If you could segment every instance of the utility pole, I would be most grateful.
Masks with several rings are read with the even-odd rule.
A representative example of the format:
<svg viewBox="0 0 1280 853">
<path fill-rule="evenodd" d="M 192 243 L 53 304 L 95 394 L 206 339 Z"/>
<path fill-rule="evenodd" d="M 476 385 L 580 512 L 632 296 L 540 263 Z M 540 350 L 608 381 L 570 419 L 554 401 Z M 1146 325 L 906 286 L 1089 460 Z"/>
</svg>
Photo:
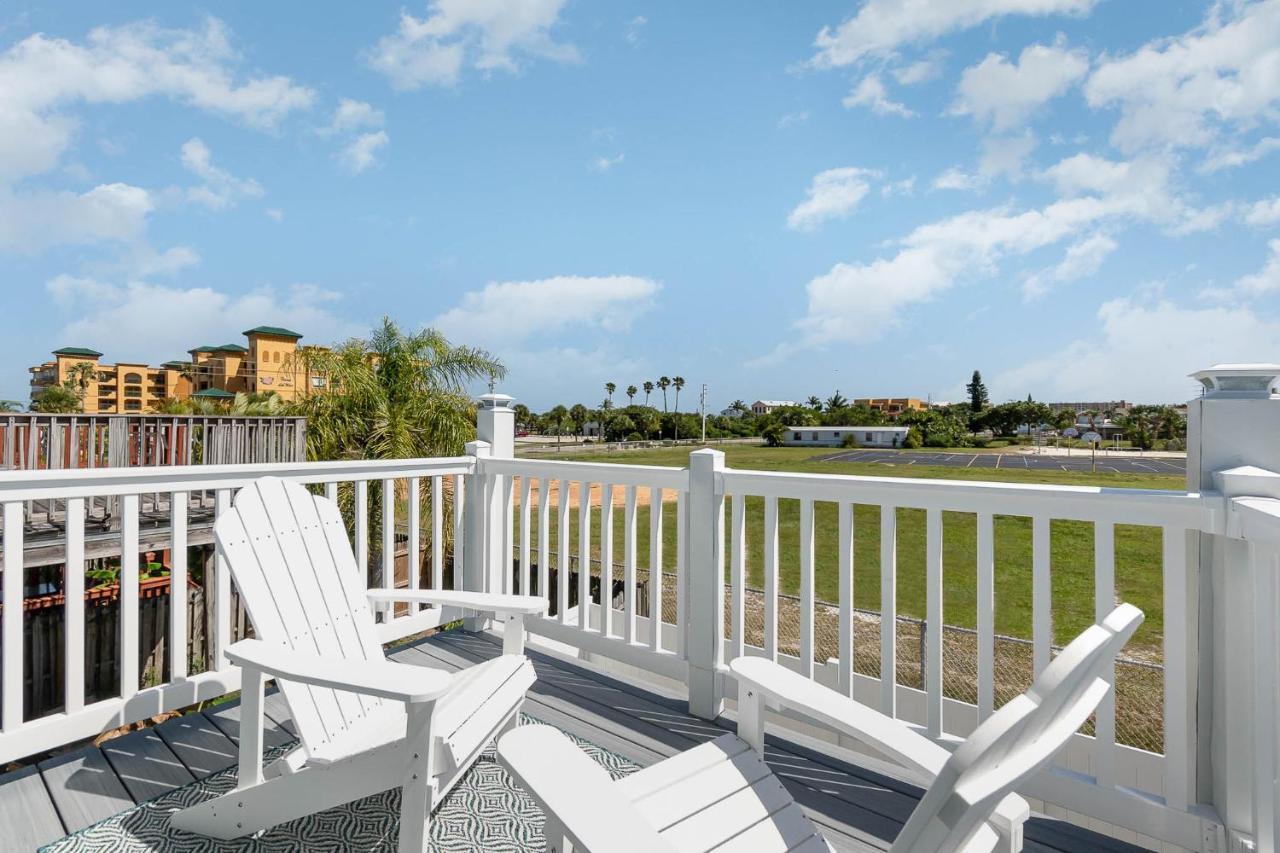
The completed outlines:
<svg viewBox="0 0 1280 853">
<path fill-rule="evenodd" d="M 706 404 L 707 386 L 704 382 L 701 387 L 700 400 L 701 422 L 701 443 L 705 445 L 706 441 Z"/>
</svg>

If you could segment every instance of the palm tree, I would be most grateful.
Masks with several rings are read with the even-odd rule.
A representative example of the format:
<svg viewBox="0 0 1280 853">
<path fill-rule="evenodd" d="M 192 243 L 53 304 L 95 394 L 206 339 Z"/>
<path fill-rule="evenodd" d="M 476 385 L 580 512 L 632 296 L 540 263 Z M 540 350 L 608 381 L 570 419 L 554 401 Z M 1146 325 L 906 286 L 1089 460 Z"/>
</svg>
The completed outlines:
<svg viewBox="0 0 1280 853">
<path fill-rule="evenodd" d="M 353 338 L 329 351 L 321 350 L 309 353 L 312 368 L 330 380 L 331 393 L 313 395 L 294 402 L 289 409 L 307 417 L 307 454 L 313 460 L 368 459 L 404 459 L 459 455 L 475 433 L 475 407 L 466 389 L 469 382 L 491 376 L 504 377 L 507 369 L 486 351 L 451 343 L 441 332 L 428 328 L 408 334 L 386 316 L 367 339 Z M 379 505 L 381 490 L 369 490 L 369 543 L 380 543 L 377 527 L 384 515 Z M 349 511 L 353 505 L 353 490 L 339 490 L 340 504 Z M 422 490 L 424 517 L 431 518 L 430 489 Z M 445 518 L 449 517 L 452 495 L 446 492 Z M 442 549 L 450 548 L 448 541 L 439 543 Z"/>
<path fill-rule="evenodd" d="M 634 406 L 634 398 L 638 392 L 636 385 L 629 385 L 626 390 L 626 394 L 628 398 L 628 406 Z"/>
<path fill-rule="evenodd" d="M 260 417 L 278 416 L 285 414 L 286 403 L 274 390 L 265 392 L 237 392 L 228 413 L 235 416 Z"/>
<path fill-rule="evenodd" d="M 74 364 L 67 371 L 67 380 L 75 389 L 82 408 L 90 383 L 96 379 L 97 369 L 93 362 L 82 361 Z"/>
<path fill-rule="evenodd" d="M 848 400 L 841 395 L 837 390 L 834 394 L 825 401 L 826 410 L 829 412 L 848 407 Z"/>
<path fill-rule="evenodd" d="M 663 392 L 664 409 L 664 413 L 668 411 L 667 406 L 667 398 L 666 393 L 667 389 L 671 384 L 671 379 L 665 376 L 661 376 L 657 382 L 658 388 Z"/>
<path fill-rule="evenodd" d="M 646 408 L 649 404 L 649 398 L 655 387 L 654 381 L 645 381 L 642 386 L 645 393 L 645 404 Z"/>
<path fill-rule="evenodd" d="M 567 408 L 563 405 L 557 405 L 547 415 L 555 431 L 557 438 L 557 447 L 561 442 L 561 437 L 564 427 L 569 419 L 569 413 Z"/>
<path fill-rule="evenodd" d="M 815 411 L 820 411 L 822 407 L 822 401 L 817 395 L 812 395 L 807 399 L 806 404 Z"/>
<path fill-rule="evenodd" d="M 608 382 L 604 386 L 607 394 L 607 398 L 611 408 L 612 406 L 612 397 L 615 392 L 617 387 L 614 382 Z"/>
<path fill-rule="evenodd" d="M 586 423 L 590 418 L 590 412 L 583 404 L 579 403 L 572 406 L 569 410 L 569 417 L 575 428 L 575 433 L 581 438 Z"/>
<path fill-rule="evenodd" d="M 31 411 L 46 413 L 74 413 L 82 411 L 82 401 L 69 381 L 65 383 L 49 386 L 38 396 L 34 398 L 30 407 Z"/>
<path fill-rule="evenodd" d="M 9 400 L 0 400 L 0 412 L 8 413 L 21 412 L 21 404 L 19 401 Z"/>
<path fill-rule="evenodd" d="M 738 399 L 730 403 L 729 410 L 738 412 L 744 414 L 750 410 L 747 405 L 742 399 Z"/>
<path fill-rule="evenodd" d="M 678 401 L 680 390 L 685 386 L 685 378 L 677 376 L 672 379 L 671 383 L 675 390 L 675 394 L 674 407 L 677 414 L 679 414 Z"/>
</svg>

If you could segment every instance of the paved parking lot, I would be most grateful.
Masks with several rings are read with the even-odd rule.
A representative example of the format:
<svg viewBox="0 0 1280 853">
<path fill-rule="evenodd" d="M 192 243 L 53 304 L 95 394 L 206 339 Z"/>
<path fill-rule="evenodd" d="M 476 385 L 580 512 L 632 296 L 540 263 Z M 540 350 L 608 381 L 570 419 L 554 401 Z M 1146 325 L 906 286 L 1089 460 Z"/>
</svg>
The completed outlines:
<svg viewBox="0 0 1280 853">
<path fill-rule="evenodd" d="M 1038 470 L 1091 471 L 1090 454 L 1084 450 L 1070 456 L 1040 455 L 1017 453 L 962 453 L 864 449 L 845 451 L 821 457 L 825 461 L 839 461 L 904 465 L 924 465 L 975 468 L 1020 468 Z M 1186 475 L 1186 458 L 1111 457 L 1099 452 L 1096 465 L 1096 471 L 1117 473 Z"/>
</svg>

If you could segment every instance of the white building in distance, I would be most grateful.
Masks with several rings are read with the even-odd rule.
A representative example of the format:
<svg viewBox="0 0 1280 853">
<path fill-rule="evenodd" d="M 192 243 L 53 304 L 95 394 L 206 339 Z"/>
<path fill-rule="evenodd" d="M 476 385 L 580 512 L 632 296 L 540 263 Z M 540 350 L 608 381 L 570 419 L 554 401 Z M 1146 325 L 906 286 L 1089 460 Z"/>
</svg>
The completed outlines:
<svg viewBox="0 0 1280 853">
<path fill-rule="evenodd" d="M 789 446 L 815 446 L 836 447 L 843 446 L 847 436 L 853 435 L 858 446 L 876 448 L 895 448 L 903 446 L 909 427 L 873 426 L 806 426 L 804 427 L 788 427 L 784 435 L 783 444 Z"/>
<path fill-rule="evenodd" d="M 794 407 L 799 405 L 796 401 L 776 400 L 756 400 L 750 407 L 753 414 L 758 415 L 765 415 L 770 413 L 777 409 L 787 407 Z"/>
</svg>

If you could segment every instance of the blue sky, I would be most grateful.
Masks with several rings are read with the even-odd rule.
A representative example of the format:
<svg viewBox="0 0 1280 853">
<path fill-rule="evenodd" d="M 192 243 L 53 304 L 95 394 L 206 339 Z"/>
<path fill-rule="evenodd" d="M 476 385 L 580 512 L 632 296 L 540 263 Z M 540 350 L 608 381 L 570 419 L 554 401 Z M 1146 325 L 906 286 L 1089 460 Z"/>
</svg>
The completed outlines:
<svg viewBox="0 0 1280 853">
<path fill-rule="evenodd" d="M 666 373 L 709 385 L 713 407 L 741 399 L 901 395 L 956 399 L 973 368 L 982 369 L 994 398 L 1177 400 L 1194 395 L 1187 373 L 1213 362 L 1280 360 L 1280 1 L 1215 3 L 1136 0 L 919 0 L 909 15 L 889 0 L 761 4 L 479 0 L 295 7 L 273 4 L 18 3 L 0 9 L 0 398 L 27 399 L 27 367 L 59 345 L 94 346 L 112 359 L 172 360 L 199 343 L 231 341 L 253 324 L 290 324 L 318 344 L 367 331 L 384 313 L 409 326 L 429 324 L 500 355 L 512 370 L 502 389 L 535 407 L 600 400 L 604 381 L 637 385 Z"/>
</svg>

